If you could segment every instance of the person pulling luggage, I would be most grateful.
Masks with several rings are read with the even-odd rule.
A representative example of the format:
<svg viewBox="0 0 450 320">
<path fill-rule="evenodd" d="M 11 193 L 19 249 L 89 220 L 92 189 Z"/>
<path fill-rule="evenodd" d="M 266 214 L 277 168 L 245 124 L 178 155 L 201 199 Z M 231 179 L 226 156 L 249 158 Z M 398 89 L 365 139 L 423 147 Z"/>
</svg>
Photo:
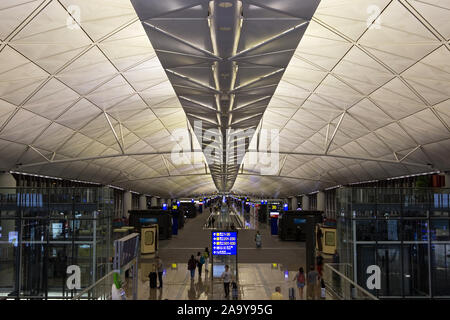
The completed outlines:
<svg viewBox="0 0 450 320">
<path fill-rule="evenodd" d="M 258 230 L 255 236 L 255 239 L 256 247 L 259 248 L 262 246 L 262 237 L 260 233 L 259 232 Z"/>
<path fill-rule="evenodd" d="M 159 289 L 162 288 L 163 284 L 162 275 L 163 277 L 163 264 L 162 259 L 158 256 L 156 256 L 156 267 L 158 275 L 159 285 L 158 287 Z"/>
<path fill-rule="evenodd" d="M 188 269 L 190 272 L 192 282 L 193 281 L 195 276 L 195 271 L 197 264 L 196 259 L 195 261 L 194 255 L 191 255 L 191 257 L 189 261 L 188 262 Z"/>
</svg>

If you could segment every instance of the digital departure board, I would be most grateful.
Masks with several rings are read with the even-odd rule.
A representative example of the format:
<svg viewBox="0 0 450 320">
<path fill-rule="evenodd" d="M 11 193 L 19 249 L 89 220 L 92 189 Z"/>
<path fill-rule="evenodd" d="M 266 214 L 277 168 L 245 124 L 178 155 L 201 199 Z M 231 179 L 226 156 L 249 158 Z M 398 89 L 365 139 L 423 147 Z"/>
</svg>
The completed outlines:
<svg viewBox="0 0 450 320">
<path fill-rule="evenodd" d="M 212 255 L 236 255 L 237 251 L 237 232 L 212 232 Z"/>
</svg>

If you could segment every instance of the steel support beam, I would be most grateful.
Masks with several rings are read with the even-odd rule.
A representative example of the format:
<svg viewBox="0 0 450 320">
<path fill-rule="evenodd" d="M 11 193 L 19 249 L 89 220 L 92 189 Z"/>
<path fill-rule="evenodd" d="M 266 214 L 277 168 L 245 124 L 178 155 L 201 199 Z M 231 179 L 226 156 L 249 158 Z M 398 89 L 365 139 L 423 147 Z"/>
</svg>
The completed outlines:
<svg viewBox="0 0 450 320">
<path fill-rule="evenodd" d="M 355 160 L 364 161 L 370 161 L 393 164 L 406 165 L 430 168 L 430 164 L 412 162 L 408 162 L 386 159 L 352 156 L 329 154 L 318 153 L 298 152 L 290 152 L 282 151 L 277 154 L 284 155 L 302 156 L 323 157 L 327 157 L 331 158 Z M 81 161 L 85 161 L 96 160 L 120 157 L 137 156 L 167 155 L 174 151 L 158 151 L 156 152 L 143 152 L 129 153 L 110 155 L 104 155 L 88 157 L 83 157 L 50 161 L 25 164 L 17 164 L 16 166 L 20 168 L 37 166 L 44 165 L 57 164 Z M 203 150 L 185 150 L 181 149 L 180 152 L 191 153 L 203 153 Z M 247 153 L 258 153 L 263 151 L 253 150 L 248 150 Z"/>
<path fill-rule="evenodd" d="M 207 50 L 201 48 L 172 34 L 155 26 L 151 24 L 146 21 L 143 21 L 143 24 L 158 32 L 167 36 L 194 49 L 199 51 L 213 58 L 218 61 L 222 60 L 223 59 Z"/>
<path fill-rule="evenodd" d="M 231 61 L 247 53 L 257 49 L 269 43 L 279 39 L 292 32 L 308 24 L 309 22 L 310 21 L 305 21 L 298 25 L 268 39 L 262 42 L 257 44 L 254 46 L 244 50 L 229 58 Z"/>
<path fill-rule="evenodd" d="M 335 129 L 330 139 L 330 142 L 329 140 L 325 149 L 325 154 L 328 154 L 329 149 L 339 128 L 346 113 L 346 111 L 344 111 L 341 116 Z"/>
<path fill-rule="evenodd" d="M 123 147 L 117 134 L 111 122 L 107 113 L 105 112 L 103 112 L 104 115 L 116 140 L 121 150 L 122 154 L 125 154 Z"/>
</svg>

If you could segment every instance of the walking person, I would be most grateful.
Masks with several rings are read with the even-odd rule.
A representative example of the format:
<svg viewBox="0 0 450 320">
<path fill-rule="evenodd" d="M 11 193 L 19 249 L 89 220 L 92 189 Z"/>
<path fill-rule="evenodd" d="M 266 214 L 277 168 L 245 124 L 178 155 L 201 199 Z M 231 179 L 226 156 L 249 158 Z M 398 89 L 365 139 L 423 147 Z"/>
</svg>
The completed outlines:
<svg viewBox="0 0 450 320">
<path fill-rule="evenodd" d="M 321 277 L 322 277 L 323 261 L 323 257 L 320 252 L 320 250 L 317 254 L 316 260 L 317 270 L 320 276 Z"/>
<path fill-rule="evenodd" d="M 271 300 L 283 300 L 284 298 L 282 294 L 281 293 L 281 289 L 278 285 L 275 289 L 275 291 L 271 296 Z"/>
<path fill-rule="evenodd" d="M 189 261 L 188 262 L 188 269 L 190 272 L 191 277 L 191 281 L 193 281 L 195 276 L 195 271 L 197 263 L 194 257 L 194 255 L 191 255 L 191 257 Z"/>
<path fill-rule="evenodd" d="M 207 247 L 205 247 L 205 249 L 202 255 L 204 257 L 205 261 L 204 266 L 205 264 L 205 274 L 210 271 L 209 270 L 208 268 L 209 266 L 209 256 L 210 258 L 209 248 Z"/>
<path fill-rule="evenodd" d="M 229 270 L 229 266 L 227 265 L 225 266 L 225 270 L 222 274 L 221 277 L 223 280 L 225 296 L 225 298 L 227 298 L 229 297 L 230 285 L 232 278 L 232 274 Z"/>
<path fill-rule="evenodd" d="M 158 289 L 161 289 L 163 285 L 163 279 L 162 281 L 163 271 L 163 264 L 162 259 L 158 256 L 156 256 L 156 267 L 158 275 L 159 284 Z"/>
<path fill-rule="evenodd" d="M 205 260 L 201 252 L 197 252 L 196 263 L 197 261 L 197 266 L 199 277 L 200 279 L 201 277 L 203 264 L 205 263 Z"/>
<path fill-rule="evenodd" d="M 318 247 L 319 252 L 323 251 L 322 250 L 322 239 L 323 235 L 322 230 L 320 226 L 317 226 L 317 234 L 316 232 L 317 240 L 316 239 Z"/>
<path fill-rule="evenodd" d="M 299 294 L 299 300 L 303 300 L 303 292 L 305 284 L 305 276 L 303 267 L 301 267 L 300 266 L 299 271 L 294 278 L 293 281 L 297 281 L 297 285 Z"/>
<path fill-rule="evenodd" d="M 255 239 L 256 247 L 259 248 L 262 246 L 262 237 L 259 231 L 258 230 L 255 236 Z"/>
<path fill-rule="evenodd" d="M 311 300 L 315 300 L 316 298 L 316 294 L 319 276 L 318 272 L 315 270 L 314 265 L 310 265 L 310 270 L 307 275 L 307 298 Z"/>
</svg>

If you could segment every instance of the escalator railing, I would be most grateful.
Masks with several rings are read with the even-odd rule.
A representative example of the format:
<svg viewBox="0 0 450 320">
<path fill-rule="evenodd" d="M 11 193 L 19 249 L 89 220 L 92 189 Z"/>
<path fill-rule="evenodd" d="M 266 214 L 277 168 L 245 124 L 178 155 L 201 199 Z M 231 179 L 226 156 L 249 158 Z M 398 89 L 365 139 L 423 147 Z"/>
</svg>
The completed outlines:
<svg viewBox="0 0 450 320">
<path fill-rule="evenodd" d="M 328 292 L 335 298 L 341 300 L 380 300 L 369 292 L 360 286 L 349 278 L 348 267 L 346 264 L 328 264 L 324 264 L 323 274 L 323 278 Z"/>
</svg>

